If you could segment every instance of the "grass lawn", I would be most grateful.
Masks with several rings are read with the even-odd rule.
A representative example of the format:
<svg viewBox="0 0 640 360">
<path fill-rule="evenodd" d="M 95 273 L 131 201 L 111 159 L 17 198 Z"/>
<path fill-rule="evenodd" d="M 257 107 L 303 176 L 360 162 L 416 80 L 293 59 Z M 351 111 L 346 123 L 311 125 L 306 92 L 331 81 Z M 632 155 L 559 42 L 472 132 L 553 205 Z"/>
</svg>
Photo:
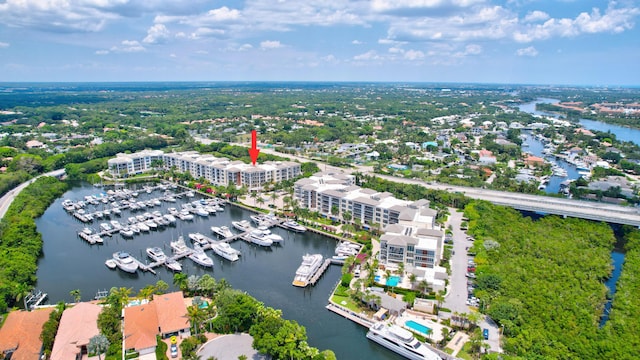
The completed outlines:
<svg viewBox="0 0 640 360">
<path fill-rule="evenodd" d="M 334 303 L 342 306 L 357 313 L 361 311 L 361 310 L 355 302 L 348 296 L 333 295 L 331 299 Z M 344 303 L 342 302 L 346 302 L 346 304 Z"/>
<path fill-rule="evenodd" d="M 467 342 L 459 352 L 458 351 L 457 357 L 461 359 L 470 360 L 474 359 L 473 358 L 469 353 L 470 347 L 470 342 Z"/>
</svg>

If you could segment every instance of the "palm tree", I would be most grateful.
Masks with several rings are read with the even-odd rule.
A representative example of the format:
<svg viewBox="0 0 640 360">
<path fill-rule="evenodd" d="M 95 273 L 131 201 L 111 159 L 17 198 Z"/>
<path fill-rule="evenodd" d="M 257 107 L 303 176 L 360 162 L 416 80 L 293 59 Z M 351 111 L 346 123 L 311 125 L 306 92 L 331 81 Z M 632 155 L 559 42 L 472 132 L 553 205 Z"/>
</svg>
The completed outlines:
<svg viewBox="0 0 640 360">
<path fill-rule="evenodd" d="M 14 289 L 15 298 L 16 302 L 20 301 L 21 299 L 23 302 L 24 308 L 25 310 L 29 310 L 27 304 L 26 299 L 29 294 L 31 291 L 31 287 L 28 285 L 24 283 L 20 283 L 16 284 Z"/>
<path fill-rule="evenodd" d="M 69 294 L 71 295 L 74 300 L 75 303 L 80 302 L 81 298 L 81 293 L 79 289 L 73 289 L 75 290 L 71 290 Z"/>
<path fill-rule="evenodd" d="M 398 270 L 400 274 L 401 277 L 404 276 L 405 265 L 404 262 L 402 262 L 398 264 Z"/>
<path fill-rule="evenodd" d="M 186 290 L 187 280 L 188 276 L 186 274 L 182 273 L 175 273 L 173 277 L 173 285 L 177 287 L 182 291 Z"/>
<path fill-rule="evenodd" d="M 427 281 L 425 280 L 423 280 L 418 283 L 418 288 L 422 293 L 426 293 L 426 292 L 430 287 Z"/>
<path fill-rule="evenodd" d="M 262 205 L 266 202 L 265 201 L 261 196 L 258 196 L 256 200 L 254 201 L 261 205 Z"/>
<path fill-rule="evenodd" d="M 409 276 L 409 280 L 412 285 L 412 287 L 415 286 L 415 282 L 417 281 L 417 276 L 415 274 L 411 273 Z"/>
<path fill-rule="evenodd" d="M 193 305 L 187 308 L 187 315 L 195 330 L 196 336 L 199 332 L 200 328 L 200 323 L 203 319 L 204 312 L 197 306 Z"/>
<path fill-rule="evenodd" d="M 436 294 L 435 299 L 437 303 L 438 308 L 439 310 L 443 301 L 444 303 L 444 291 L 441 290 Z"/>
<path fill-rule="evenodd" d="M 101 360 L 101 354 L 106 351 L 109 347 L 110 343 L 107 337 L 101 333 L 90 338 L 88 346 L 88 352 L 98 355 L 99 360 Z"/>
</svg>

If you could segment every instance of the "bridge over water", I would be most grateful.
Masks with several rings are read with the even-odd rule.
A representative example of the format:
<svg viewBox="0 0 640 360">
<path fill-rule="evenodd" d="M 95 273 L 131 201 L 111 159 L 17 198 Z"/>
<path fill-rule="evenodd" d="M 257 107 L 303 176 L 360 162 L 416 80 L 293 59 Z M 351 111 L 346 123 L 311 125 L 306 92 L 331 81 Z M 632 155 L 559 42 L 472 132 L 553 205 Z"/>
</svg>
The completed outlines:
<svg viewBox="0 0 640 360">
<path fill-rule="evenodd" d="M 400 178 L 376 174 L 378 176 L 387 180 L 404 183 L 417 184 L 433 189 L 462 193 L 466 196 L 475 199 L 485 200 L 498 205 L 507 206 L 519 210 L 543 213 L 620 224 L 631 225 L 640 228 L 640 208 L 596 202 L 544 196 L 500 191 L 458 186 L 453 186 L 445 184 L 428 183 L 418 180 Z"/>
</svg>

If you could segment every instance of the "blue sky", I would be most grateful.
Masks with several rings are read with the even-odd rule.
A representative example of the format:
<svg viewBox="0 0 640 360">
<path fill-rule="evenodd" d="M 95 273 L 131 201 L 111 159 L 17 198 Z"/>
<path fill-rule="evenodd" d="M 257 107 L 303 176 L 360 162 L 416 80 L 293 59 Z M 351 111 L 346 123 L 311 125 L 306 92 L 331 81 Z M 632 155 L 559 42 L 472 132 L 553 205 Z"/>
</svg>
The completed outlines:
<svg viewBox="0 0 640 360">
<path fill-rule="evenodd" d="M 284 0 L 209 1 L 201 0 L 0 0 L 0 81 L 347 81 L 458 82 L 599 85 L 640 85 L 640 32 L 636 23 L 640 18 L 640 2 L 636 0 L 599 1 L 583 0 Z"/>
</svg>

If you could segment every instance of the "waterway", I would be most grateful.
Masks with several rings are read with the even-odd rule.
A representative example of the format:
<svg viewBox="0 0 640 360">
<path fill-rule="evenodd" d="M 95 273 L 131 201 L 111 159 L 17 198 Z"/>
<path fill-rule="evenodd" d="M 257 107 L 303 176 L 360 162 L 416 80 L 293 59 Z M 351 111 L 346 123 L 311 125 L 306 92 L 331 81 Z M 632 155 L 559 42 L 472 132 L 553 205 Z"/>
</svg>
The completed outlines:
<svg viewBox="0 0 640 360">
<path fill-rule="evenodd" d="M 580 176 L 575 166 L 561 159 L 557 159 L 549 155 L 543 153 L 543 151 L 545 144 L 540 140 L 527 131 L 523 133 L 526 137 L 523 141 L 522 150 L 539 157 L 542 157 L 556 164 L 567 171 L 567 177 L 562 177 L 554 175 L 549 179 L 549 182 L 545 188 L 545 192 L 556 194 L 560 191 L 561 184 L 565 181 L 578 179 Z"/>
<path fill-rule="evenodd" d="M 613 266 L 613 270 L 611 275 L 605 283 L 608 289 L 608 299 L 605 304 L 605 308 L 600 321 L 600 326 L 603 326 L 609 318 L 609 313 L 616 290 L 616 285 L 622 270 L 625 254 L 622 248 L 616 247 L 611 254 L 611 262 Z M 579 119 L 579 123 L 584 127 L 590 130 L 595 130 L 615 134 L 617 139 L 631 142 L 640 146 L 640 130 L 586 119 Z M 536 110 L 535 105 L 538 103 L 558 103 L 559 99 L 543 98 L 538 98 L 536 101 L 518 105 L 519 110 L 530 113 L 534 115 L 558 117 L 557 114 L 550 113 Z M 527 138 L 522 142 L 528 146 L 522 150 L 530 152 L 537 156 L 543 156 L 542 151 L 544 144 L 527 132 Z M 568 163 L 558 158 L 553 161 L 569 172 L 567 179 L 577 179 L 579 175 L 574 165 Z M 566 179 L 552 176 L 546 189 L 548 193 L 557 193 L 561 182 Z"/>
<path fill-rule="evenodd" d="M 338 359 L 402 359 L 398 355 L 366 339 L 366 329 L 325 309 L 330 294 L 341 277 L 341 268 L 335 265 L 331 266 L 315 286 L 303 289 L 292 286 L 291 281 L 305 253 L 321 253 L 325 257 L 334 255 L 336 240 L 308 232 L 301 234 L 294 233 L 278 228 L 273 228 L 272 232 L 279 234 L 286 240 L 283 245 L 265 249 L 238 240 L 231 245 L 242 252 L 241 260 L 231 263 L 208 251 L 214 262 L 214 270 L 207 270 L 197 266 L 187 259 L 181 260 L 183 272 L 189 275 L 202 275 L 207 273 L 217 279 L 225 278 L 235 289 L 243 290 L 267 305 L 282 310 L 285 318 L 294 320 L 306 327 L 309 344 L 320 349 L 330 349 L 334 351 Z M 49 293 L 49 304 L 61 301 L 71 302 L 70 290 L 80 289 L 83 301 L 92 299 L 98 290 L 107 290 L 113 287 L 131 287 L 135 293 L 144 286 L 162 279 L 172 287 L 173 275 L 163 267 L 156 268 L 157 275 L 147 273 L 127 274 L 121 271 L 108 269 L 104 263 L 115 251 L 124 250 L 143 262 L 148 261 L 144 252 L 147 247 L 159 246 L 170 254 L 169 242 L 182 234 L 190 244 L 187 234 L 191 232 L 200 232 L 208 236 L 214 237 L 210 230 L 211 226 L 230 225 L 232 220 L 249 219 L 250 212 L 228 204 L 224 212 L 204 218 L 198 217 L 192 222 L 178 222 L 176 226 L 140 235 L 128 240 L 118 235 L 106 237 L 103 245 L 90 245 L 78 237 L 76 233 L 85 226 L 68 214 L 60 204 L 64 199 L 81 200 L 84 196 L 99 194 L 103 189 L 84 184 L 70 190 L 54 202 L 37 221 L 37 227 L 43 238 L 43 255 L 38 263 L 37 288 Z M 147 211 L 158 210 L 166 214 L 169 207 L 178 207 L 188 199 L 184 198 L 175 203 L 165 203 Z M 140 193 L 139 199 L 161 196 L 160 192 L 156 191 L 150 194 Z M 125 223 L 129 212 L 123 211 L 122 216 L 114 219 Z M 100 221 L 94 221 L 93 227 L 98 228 Z"/>
<path fill-rule="evenodd" d="M 631 142 L 639 146 L 640 146 L 640 129 L 636 129 L 587 119 L 580 118 L 579 123 L 586 129 L 604 132 L 609 132 L 615 135 L 618 140 Z M 547 116 L 557 118 L 559 114 L 536 110 L 536 104 L 542 103 L 547 104 L 552 104 L 557 103 L 561 100 L 549 98 L 539 98 L 535 101 L 518 105 L 519 111 L 527 112 L 534 115 Z"/>
</svg>

